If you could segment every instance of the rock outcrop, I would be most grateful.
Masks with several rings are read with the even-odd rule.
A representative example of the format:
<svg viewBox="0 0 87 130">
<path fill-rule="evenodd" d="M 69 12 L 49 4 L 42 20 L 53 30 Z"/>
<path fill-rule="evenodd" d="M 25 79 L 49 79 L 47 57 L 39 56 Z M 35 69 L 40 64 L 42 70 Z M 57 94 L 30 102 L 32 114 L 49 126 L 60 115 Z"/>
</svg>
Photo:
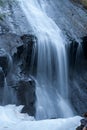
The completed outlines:
<svg viewBox="0 0 87 130">
<path fill-rule="evenodd" d="M 26 112 L 31 116 L 35 116 L 35 102 L 36 98 L 35 89 L 35 82 L 33 78 L 29 78 L 27 79 L 23 79 L 19 81 L 18 82 L 15 87 L 17 96 L 17 104 L 20 105 L 24 105 L 24 108 L 22 109 L 22 113 L 26 113 Z"/>
<path fill-rule="evenodd" d="M 87 59 L 87 36 L 84 36 L 82 39 L 82 45 L 85 58 Z"/>
<path fill-rule="evenodd" d="M 4 105 L 9 104 L 15 103 L 18 105 L 24 105 L 24 107 L 22 110 L 22 112 L 27 113 L 32 116 L 35 116 L 35 111 L 36 113 L 35 106 L 36 98 L 35 89 L 36 91 L 35 84 L 35 80 L 31 77 L 33 76 L 28 76 L 30 75 L 29 71 L 32 58 L 32 54 L 34 51 L 34 47 L 36 43 L 36 37 L 33 35 L 26 35 L 20 36 L 15 34 L 9 33 L 7 34 L 3 33 L 5 34 L 0 34 L 0 104 L 3 104 L 4 101 Z M 6 84 L 4 83 L 7 82 Z"/>
<path fill-rule="evenodd" d="M 87 104 L 86 100 L 87 98 L 87 56 L 86 58 L 87 54 L 87 39 L 86 39 L 87 37 L 86 36 L 82 38 L 82 42 L 80 44 L 74 41 L 72 42 L 70 46 L 72 46 L 69 48 L 72 48 L 69 53 L 69 57 L 71 62 L 70 61 L 69 67 L 70 65 L 69 70 L 69 85 L 70 83 L 69 95 L 70 101 L 76 113 L 76 114 L 80 114 L 81 115 L 86 112 Z"/>
</svg>

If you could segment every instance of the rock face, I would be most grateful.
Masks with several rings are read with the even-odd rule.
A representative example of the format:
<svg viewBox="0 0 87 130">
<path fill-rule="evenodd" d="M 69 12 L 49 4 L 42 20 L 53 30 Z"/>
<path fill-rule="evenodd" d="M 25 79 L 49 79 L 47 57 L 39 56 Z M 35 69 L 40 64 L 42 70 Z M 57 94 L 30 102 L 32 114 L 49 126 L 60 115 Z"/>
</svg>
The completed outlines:
<svg viewBox="0 0 87 130">
<path fill-rule="evenodd" d="M 29 70 L 30 72 L 32 68 L 33 70 L 35 69 L 31 67 L 35 66 L 33 67 L 37 68 L 35 67 L 37 64 L 37 40 L 36 36 L 32 35 L 30 35 L 26 34 L 26 35 L 21 36 L 21 38 L 24 44 L 23 49 L 22 59 L 23 59 L 22 63 L 23 67 L 22 65 L 23 69 L 24 71 L 25 69 L 26 73 L 28 72 L 29 74 Z"/>
<path fill-rule="evenodd" d="M 3 88 L 5 83 L 5 77 L 2 67 L 0 67 L 0 88 Z"/>
<path fill-rule="evenodd" d="M 23 46 L 23 43 L 20 37 L 21 36 L 13 33 L 1 33 L 0 36 L 0 48 L 4 48 L 6 51 L 6 52 L 12 56 L 15 55 L 13 54 L 17 52 L 17 47 L 21 46 L 22 44 Z"/>
<path fill-rule="evenodd" d="M 35 116 L 35 104 L 36 100 L 35 89 L 35 83 L 34 79 L 29 76 L 30 73 L 29 72 L 31 61 L 32 54 L 34 51 L 34 47 L 36 43 L 36 37 L 33 35 L 25 35 L 21 36 L 14 34 L 9 33 L 11 34 L 3 33 L 5 34 L 0 34 L 0 104 L 2 104 L 3 103 L 2 101 L 4 100 L 4 105 L 10 103 L 15 103 L 18 105 L 24 105 L 24 107 L 22 110 L 22 112 L 25 112 L 32 116 Z M 5 86 L 5 82 L 7 82 L 7 86 Z M 3 97 L 4 93 L 5 91 L 5 97 Z M 25 72 L 27 71 L 28 73 Z M 7 94 L 7 99 L 6 97 Z"/>
<path fill-rule="evenodd" d="M 3 71 L 2 67 L 0 67 L 0 105 L 2 105 L 3 101 L 3 92 L 5 84 L 5 75 Z"/>
<path fill-rule="evenodd" d="M 87 36 L 86 36 L 82 38 L 82 45 L 85 58 L 87 59 Z"/>
<path fill-rule="evenodd" d="M 76 68 L 74 68 L 75 66 L 76 58 L 78 46 L 79 46 L 78 42 L 77 42 L 74 40 L 73 39 L 69 45 L 68 51 L 70 52 L 68 53 L 69 59 L 69 65 L 71 70 L 72 68 L 72 70 Z"/>
<path fill-rule="evenodd" d="M 69 74 L 70 78 L 69 79 L 70 88 L 69 91 L 69 95 L 72 106 L 73 106 L 76 113 L 81 115 L 86 112 L 87 104 L 86 99 L 87 101 L 87 59 L 86 55 L 87 49 L 86 45 L 87 45 L 86 37 L 84 37 L 82 38 L 82 42 L 83 43 L 79 44 L 78 43 L 74 41 L 74 44 L 78 44 L 73 46 L 73 42 L 71 43 L 71 47 L 73 51 L 72 52 L 71 50 L 69 55 L 74 57 L 74 64 L 71 62 L 70 61 L 70 66 L 69 70 L 70 68 Z M 73 57 L 71 60 L 72 62 Z M 71 65 L 73 64 L 73 66 Z"/>
<path fill-rule="evenodd" d="M 2 6 L 0 3 L 0 33 L 12 33 L 20 35 L 23 34 L 31 32 L 31 29 L 28 22 L 27 21 L 27 20 L 24 14 L 22 9 L 20 7 L 18 2 L 13 0 L 2 0 L 2 4 L 3 2 Z"/>
</svg>

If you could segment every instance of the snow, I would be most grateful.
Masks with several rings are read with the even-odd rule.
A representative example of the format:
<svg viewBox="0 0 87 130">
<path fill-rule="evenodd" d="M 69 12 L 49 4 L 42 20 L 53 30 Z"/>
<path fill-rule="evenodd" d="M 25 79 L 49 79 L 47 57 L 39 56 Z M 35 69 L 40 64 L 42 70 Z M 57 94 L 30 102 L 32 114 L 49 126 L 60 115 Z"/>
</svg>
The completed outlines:
<svg viewBox="0 0 87 130">
<path fill-rule="evenodd" d="M 31 117 L 26 114 L 20 113 L 21 110 L 23 106 L 8 105 L 6 106 L 0 106 L 0 130 L 75 130 L 75 129 L 79 124 L 79 120 L 80 122 L 81 117 L 77 116 L 69 118 L 52 119 L 44 120 L 37 121 L 33 118 L 35 117 Z"/>
</svg>

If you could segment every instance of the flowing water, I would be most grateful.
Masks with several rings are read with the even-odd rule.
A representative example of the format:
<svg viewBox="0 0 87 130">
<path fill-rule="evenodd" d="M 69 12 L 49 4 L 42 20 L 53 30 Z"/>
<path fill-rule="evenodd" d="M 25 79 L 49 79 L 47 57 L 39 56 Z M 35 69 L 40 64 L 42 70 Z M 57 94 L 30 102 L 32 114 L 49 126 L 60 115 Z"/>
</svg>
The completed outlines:
<svg viewBox="0 0 87 130">
<path fill-rule="evenodd" d="M 67 62 L 66 47 L 65 49 L 66 41 L 64 40 L 64 36 L 63 36 L 61 31 L 54 21 L 49 17 L 47 15 L 45 9 L 46 4 L 47 4 L 46 0 L 19 0 L 19 2 L 29 22 L 29 23 L 32 28 L 32 30 L 37 37 L 38 41 L 37 45 L 38 47 L 38 58 L 37 67 L 36 86 L 36 92 L 37 98 L 36 109 L 36 118 L 39 119 L 51 118 L 62 117 L 67 117 L 72 115 L 72 111 L 69 105 L 68 94 L 68 75 Z"/>
</svg>

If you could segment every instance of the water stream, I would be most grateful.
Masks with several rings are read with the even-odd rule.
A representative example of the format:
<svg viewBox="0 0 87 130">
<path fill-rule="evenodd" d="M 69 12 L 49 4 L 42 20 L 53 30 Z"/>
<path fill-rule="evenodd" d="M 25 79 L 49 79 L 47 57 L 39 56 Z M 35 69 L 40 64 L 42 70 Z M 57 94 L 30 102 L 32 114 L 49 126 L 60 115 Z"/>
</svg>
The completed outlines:
<svg viewBox="0 0 87 130">
<path fill-rule="evenodd" d="M 20 5 L 24 12 L 28 20 L 33 32 L 36 36 L 38 40 L 37 46 L 38 46 L 37 72 L 36 81 L 36 93 L 37 97 L 36 110 L 36 118 L 39 119 L 53 118 L 60 117 L 68 117 L 73 115 L 72 110 L 71 110 L 68 98 L 68 76 L 67 61 L 67 57 L 65 45 L 67 44 L 62 33 L 60 29 L 55 22 L 51 18 L 47 16 L 45 9 L 46 4 L 47 4 L 46 0 L 19 0 Z"/>
</svg>

